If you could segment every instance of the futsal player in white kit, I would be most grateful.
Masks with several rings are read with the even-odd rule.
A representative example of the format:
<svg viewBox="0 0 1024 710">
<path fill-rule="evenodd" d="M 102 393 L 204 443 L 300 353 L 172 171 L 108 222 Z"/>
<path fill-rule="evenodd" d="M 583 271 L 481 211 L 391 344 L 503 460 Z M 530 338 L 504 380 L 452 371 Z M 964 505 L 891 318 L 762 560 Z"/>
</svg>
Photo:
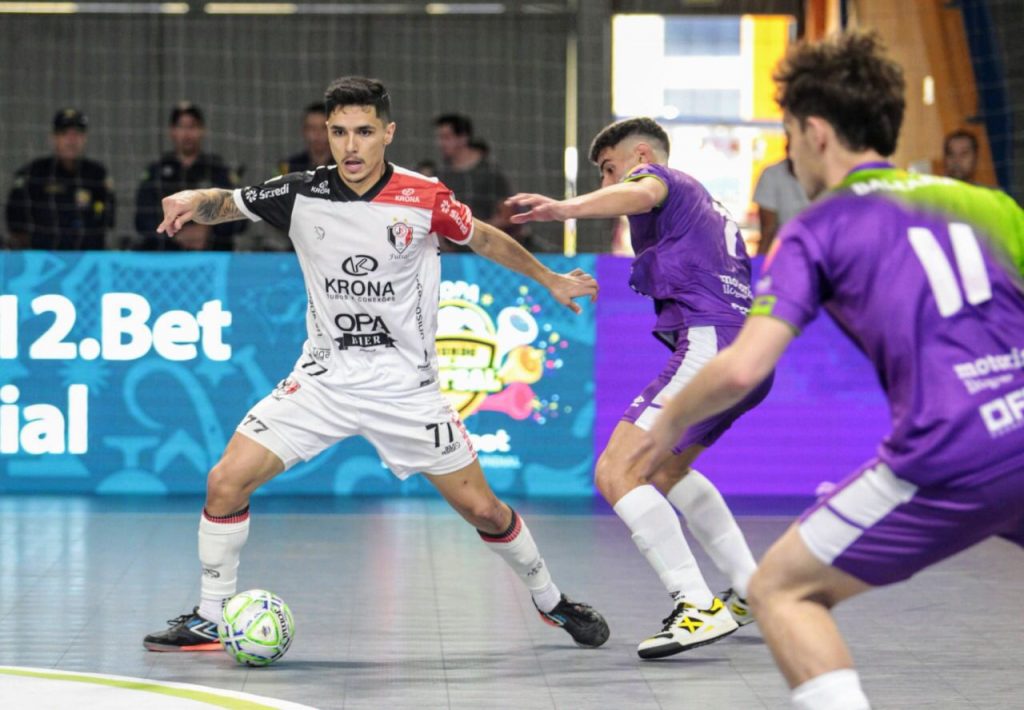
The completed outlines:
<svg viewBox="0 0 1024 710">
<path fill-rule="evenodd" d="M 605 620 L 590 606 L 570 600 L 556 587 L 524 520 L 490 490 L 462 420 L 440 391 L 435 344 L 440 276 L 439 237 L 470 246 L 476 253 L 539 282 L 560 303 L 578 313 L 577 297 L 597 298 L 595 278 L 578 269 L 566 274 L 554 274 L 505 233 L 474 218 L 443 184 L 385 161 L 385 148 L 394 138 L 395 123 L 390 120 L 390 97 L 381 82 L 361 77 L 343 77 L 330 84 L 325 95 L 331 151 L 336 164 L 277 177 L 263 184 L 232 191 L 215 189 L 180 192 L 163 199 L 164 219 L 158 230 L 172 236 L 190 220 L 209 225 L 246 218 L 286 230 L 294 245 L 307 288 L 307 339 L 291 374 L 245 415 L 207 480 L 207 495 L 199 527 L 199 554 L 202 571 L 200 602 L 192 611 L 169 621 L 170 628 L 145 636 L 144 647 L 154 651 L 194 651 L 219 649 L 216 629 L 223 601 L 237 592 L 237 566 L 249 529 L 249 497 L 256 488 L 296 463 L 310 459 L 346 437 L 363 436 L 375 447 L 383 461 L 400 480 L 421 471 L 456 511 L 477 530 L 483 541 L 513 569 L 529 590 L 543 621 L 564 628 L 579 646 L 598 647 L 610 635 Z"/>
</svg>

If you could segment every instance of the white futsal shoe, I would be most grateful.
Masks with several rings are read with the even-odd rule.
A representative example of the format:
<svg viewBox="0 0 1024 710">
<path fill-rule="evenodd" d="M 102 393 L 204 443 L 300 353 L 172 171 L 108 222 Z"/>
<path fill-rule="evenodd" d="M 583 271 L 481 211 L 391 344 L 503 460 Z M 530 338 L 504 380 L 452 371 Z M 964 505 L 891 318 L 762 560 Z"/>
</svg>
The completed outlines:
<svg viewBox="0 0 1024 710">
<path fill-rule="evenodd" d="M 735 632 L 740 626 L 720 599 L 716 597 L 708 609 L 699 609 L 684 599 L 679 600 L 672 612 L 663 622 L 664 626 L 662 631 L 640 643 L 638 647 L 638 655 L 644 659 L 655 659 L 672 655 L 715 642 Z"/>
</svg>

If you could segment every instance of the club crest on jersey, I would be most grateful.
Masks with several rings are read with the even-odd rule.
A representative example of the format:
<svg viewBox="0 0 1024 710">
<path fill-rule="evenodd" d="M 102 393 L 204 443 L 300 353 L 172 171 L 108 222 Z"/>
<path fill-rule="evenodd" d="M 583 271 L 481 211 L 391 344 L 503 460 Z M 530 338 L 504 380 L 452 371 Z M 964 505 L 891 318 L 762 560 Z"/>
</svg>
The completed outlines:
<svg viewBox="0 0 1024 710">
<path fill-rule="evenodd" d="M 293 394 L 300 389 L 300 383 L 291 377 L 289 377 L 279 382 L 279 383 L 272 393 L 272 396 L 277 399 Z"/>
<path fill-rule="evenodd" d="M 405 222 L 395 222 L 387 227 L 387 237 L 388 241 L 398 254 L 403 254 L 412 242 L 413 238 L 413 230 L 411 226 Z"/>
</svg>

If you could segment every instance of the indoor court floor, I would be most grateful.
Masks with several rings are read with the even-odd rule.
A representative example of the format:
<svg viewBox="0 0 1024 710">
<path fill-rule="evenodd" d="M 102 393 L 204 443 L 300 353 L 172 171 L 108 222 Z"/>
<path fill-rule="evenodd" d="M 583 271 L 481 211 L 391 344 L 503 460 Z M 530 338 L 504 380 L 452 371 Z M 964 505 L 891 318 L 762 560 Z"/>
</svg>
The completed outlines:
<svg viewBox="0 0 1024 710">
<path fill-rule="evenodd" d="M 503 709 L 666 708 L 709 709 L 788 708 L 788 692 L 754 624 L 718 643 L 652 663 L 637 659 L 636 642 L 656 632 L 672 604 L 617 518 L 598 503 L 532 500 L 519 505 L 562 591 L 599 609 L 610 623 L 612 639 L 598 650 L 577 649 L 565 633 L 541 623 L 518 580 L 442 502 L 419 499 L 376 500 L 254 499 L 251 535 L 242 557 L 239 589 L 268 588 L 290 603 L 298 629 L 288 656 L 271 668 L 240 667 L 224 653 L 152 653 L 142 649 L 142 637 L 197 603 L 199 586 L 196 539 L 200 501 L 196 499 L 123 499 L 11 496 L 0 499 L 0 665 L 105 674 L 242 692 L 317 708 Z M 876 709 L 1024 708 L 1024 555 L 1008 542 L 991 540 L 904 583 L 849 601 L 836 613 Z M 784 515 L 742 515 L 740 523 L 758 557 L 794 517 L 789 509 Z M 54 707 L 39 696 L 0 673 L 0 705 L 4 710 Z M 722 577 L 694 547 L 713 589 L 722 588 Z M 275 707 L 238 700 L 219 707 Z M 179 707 L 211 707 L 189 701 Z"/>
</svg>

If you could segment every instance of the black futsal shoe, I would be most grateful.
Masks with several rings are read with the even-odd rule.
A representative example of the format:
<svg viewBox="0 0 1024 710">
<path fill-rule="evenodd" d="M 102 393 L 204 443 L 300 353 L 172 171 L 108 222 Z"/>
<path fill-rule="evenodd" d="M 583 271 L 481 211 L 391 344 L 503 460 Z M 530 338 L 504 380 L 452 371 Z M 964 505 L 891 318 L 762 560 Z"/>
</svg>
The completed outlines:
<svg viewBox="0 0 1024 710">
<path fill-rule="evenodd" d="M 148 635 L 144 639 L 144 647 L 150 651 L 165 652 L 207 651 L 218 650 L 222 648 L 218 638 L 217 624 L 200 617 L 198 613 L 198 606 L 191 612 L 167 621 L 169 628 L 165 630 Z"/>
<path fill-rule="evenodd" d="M 597 648 L 606 642 L 609 637 L 609 628 L 605 620 L 597 611 L 587 604 L 575 602 L 562 594 L 559 603 L 549 612 L 538 611 L 543 621 L 553 626 L 563 628 L 573 639 L 577 646 L 588 648 Z"/>
</svg>

